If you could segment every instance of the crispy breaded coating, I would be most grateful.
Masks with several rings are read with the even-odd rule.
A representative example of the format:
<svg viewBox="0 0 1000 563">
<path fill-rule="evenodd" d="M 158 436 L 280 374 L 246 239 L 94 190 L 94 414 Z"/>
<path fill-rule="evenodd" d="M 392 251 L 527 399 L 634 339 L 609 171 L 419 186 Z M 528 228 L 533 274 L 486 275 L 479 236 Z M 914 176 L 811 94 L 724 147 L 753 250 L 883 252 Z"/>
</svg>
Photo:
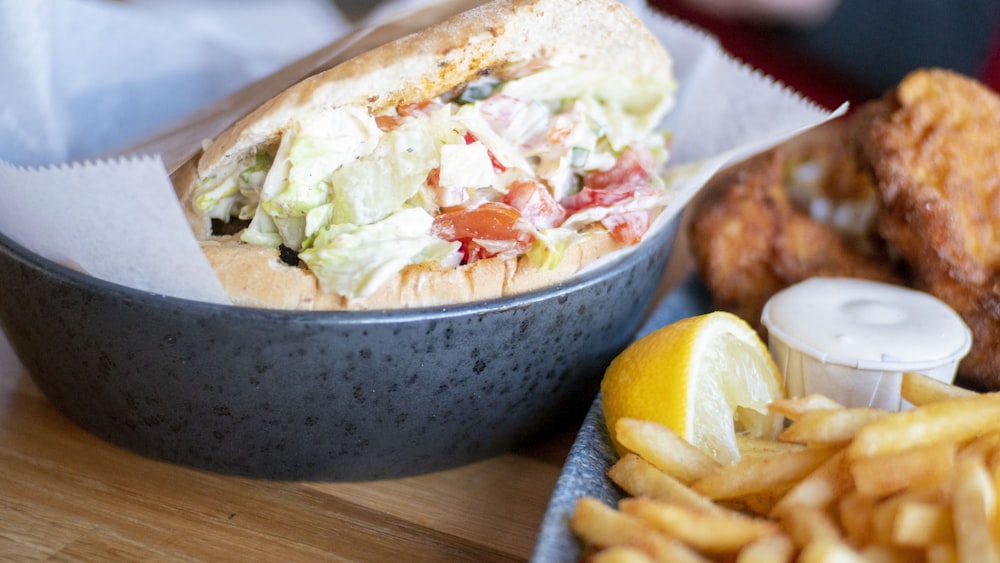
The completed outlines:
<svg viewBox="0 0 1000 563">
<path fill-rule="evenodd" d="M 760 318 L 764 304 L 776 292 L 794 283 L 816 276 L 856 277 L 896 283 L 902 281 L 876 239 L 871 238 L 870 226 L 874 211 L 874 193 L 851 160 L 845 143 L 846 127 L 838 123 L 742 163 L 718 176 L 691 207 L 689 217 L 689 238 L 696 269 L 712 294 L 715 307 L 735 313 L 764 333 Z"/>
<path fill-rule="evenodd" d="M 960 378 L 971 385 L 1000 389 L 1000 362 L 997 358 L 1000 341 L 1000 290 L 997 286 L 997 274 L 1000 263 L 1000 97 L 979 82 L 947 70 L 931 69 L 916 71 L 906 76 L 875 112 L 865 135 L 861 136 L 862 148 L 872 172 L 882 203 L 877 230 L 912 268 L 914 287 L 933 293 L 956 309 L 973 331 L 973 349 L 960 366 Z"/>
</svg>

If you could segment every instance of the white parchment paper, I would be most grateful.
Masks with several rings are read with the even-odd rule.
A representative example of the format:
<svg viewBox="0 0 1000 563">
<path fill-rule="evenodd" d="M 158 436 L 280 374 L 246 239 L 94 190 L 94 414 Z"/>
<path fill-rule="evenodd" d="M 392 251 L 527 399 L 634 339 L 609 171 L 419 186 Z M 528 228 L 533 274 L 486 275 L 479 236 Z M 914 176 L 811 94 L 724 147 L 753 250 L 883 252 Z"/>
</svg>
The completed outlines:
<svg viewBox="0 0 1000 563">
<path fill-rule="evenodd" d="M 11 158 L 5 147 L 0 155 L 0 232 L 42 255 L 112 282 L 169 295 L 214 302 L 226 302 L 225 296 L 195 241 L 169 183 L 165 167 L 153 144 L 143 146 L 151 152 L 146 158 L 122 158 L 55 166 L 26 167 Z M 673 161 L 689 170 L 677 198 L 663 219 L 675 216 L 711 175 L 725 164 L 764 149 L 830 117 L 831 113 L 814 105 L 726 55 L 713 37 L 666 17 L 637 1 L 626 2 L 638 13 L 674 57 L 680 87 L 676 105 L 666 125 L 674 135 Z M 131 127 L 127 119 L 101 104 L 78 107 L 71 104 L 36 117 L 46 136 L 61 142 L 79 119 L 78 112 L 99 111 L 104 115 L 86 118 L 119 127 Z M 181 62 L 143 58 L 142 72 L 147 75 L 163 73 L 141 83 L 148 88 L 161 88 L 190 78 L 190 73 L 180 70 L 185 57 L 198 68 L 209 63 L 206 53 L 184 51 Z M 108 92 L 138 96 L 151 95 L 113 68 L 100 68 Z M 50 76 L 20 76 L 44 98 Z M 189 144 L 201 142 L 197 125 L 211 120 L 205 119 L 186 132 Z M 383 10 L 373 16 L 397 25 Z M 342 30 L 330 29 L 330 38 L 336 38 Z M 134 56 L 143 57 L 143 51 L 135 47 Z M 11 54 L 0 50 L 0 60 Z"/>
</svg>

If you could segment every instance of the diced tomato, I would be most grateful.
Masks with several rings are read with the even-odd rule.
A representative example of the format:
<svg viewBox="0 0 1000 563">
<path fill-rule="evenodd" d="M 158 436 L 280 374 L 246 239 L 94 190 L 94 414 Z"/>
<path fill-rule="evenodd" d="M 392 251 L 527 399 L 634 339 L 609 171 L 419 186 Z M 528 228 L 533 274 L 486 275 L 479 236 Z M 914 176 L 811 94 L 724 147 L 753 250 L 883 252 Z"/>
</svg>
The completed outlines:
<svg viewBox="0 0 1000 563">
<path fill-rule="evenodd" d="M 408 118 L 396 115 L 381 115 L 375 117 L 376 126 L 381 130 L 385 132 L 389 132 L 400 126 Z"/>
<path fill-rule="evenodd" d="M 626 149 L 613 166 L 606 170 L 597 170 L 587 173 L 584 179 L 584 187 L 595 189 L 611 189 L 634 184 L 646 184 L 649 180 L 649 170 L 651 164 L 647 155 L 643 155 L 632 149 Z"/>
<path fill-rule="evenodd" d="M 449 188 L 441 185 L 440 180 L 440 168 L 435 166 L 428 174 L 425 181 L 428 187 L 430 187 L 434 195 L 436 204 L 443 208 L 458 206 L 466 202 L 468 198 L 468 193 L 465 188 L 457 187 L 453 187 Z"/>
<path fill-rule="evenodd" d="M 526 251 L 535 238 L 530 229 L 525 229 L 525 224 L 519 211 L 510 205 L 497 202 L 488 202 L 476 207 L 451 210 L 435 217 L 432 232 L 437 236 L 445 240 L 461 242 L 463 251 L 467 262 L 489 257 L 497 253 L 486 249 L 486 241 L 508 244 L 489 245 L 493 247 L 503 247 L 517 253 Z"/>
<path fill-rule="evenodd" d="M 502 201 L 520 211 L 521 215 L 538 229 L 555 227 L 561 224 L 567 214 L 566 209 L 555 200 L 549 192 L 545 185 L 537 181 L 525 180 L 516 180 L 508 187 L 508 191 L 504 196 Z"/>
<path fill-rule="evenodd" d="M 638 243 L 649 229 L 651 221 L 651 212 L 648 210 L 636 210 L 608 215 L 599 222 L 609 231 L 614 239 L 624 244 L 630 245 Z"/>
<path fill-rule="evenodd" d="M 503 71 L 501 78 L 505 80 L 510 80 L 523 77 L 545 69 L 552 66 L 552 62 L 549 55 L 544 57 L 537 57 L 521 63 L 507 67 Z"/>
<path fill-rule="evenodd" d="M 467 264 L 491 257 L 491 253 L 481 245 L 477 243 L 474 239 L 467 239 L 462 242 L 461 250 L 463 254 L 462 264 Z"/>
<path fill-rule="evenodd" d="M 497 174 L 503 173 L 506 169 L 506 168 L 495 156 L 492 151 L 488 150 L 486 151 L 491 161 L 492 167 Z M 477 142 L 479 140 L 470 132 L 465 132 L 464 139 L 467 145 Z"/>
<path fill-rule="evenodd" d="M 565 142 L 570 136 L 574 130 L 575 124 L 571 118 L 565 115 L 559 115 L 554 120 L 552 126 L 546 134 L 546 141 L 554 145 L 559 145 Z"/>
<path fill-rule="evenodd" d="M 435 100 L 426 100 L 424 101 L 397 106 L 397 113 L 401 116 L 409 117 L 414 116 L 426 115 L 430 113 L 434 110 L 443 107 L 441 103 Z"/>
<path fill-rule="evenodd" d="M 427 185 L 435 189 L 439 188 L 440 182 L 440 168 L 435 166 L 428 174 L 425 181 L 426 181 Z"/>
<path fill-rule="evenodd" d="M 416 116 L 425 115 L 443 106 L 440 102 L 433 100 L 426 100 L 426 101 L 407 104 L 402 104 L 396 107 L 396 115 L 380 115 L 375 117 L 376 126 L 381 130 L 385 132 L 391 131 L 397 128 L 409 119 Z"/>
<path fill-rule="evenodd" d="M 516 115 L 525 109 L 527 103 L 517 98 L 502 94 L 495 94 L 480 103 L 479 110 L 488 123 L 496 130 L 500 131 L 508 128 Z"/>
<path fill-rule="evenodd" d="M 560 202 L 571 214 L 581 209 L 597 206 L 610 206 L 652 189 L 649 172 L 650 162 L 643 155 L 631 149 L 626 149 L 613 166 L 608 169 L 588 172 L 584 177 L 583 188 L 577 193 L 567 197 Z"/>
<path fill-rule="evenodd" d="M 564 199 L 559 203 L 571 214 L 582 209 L 599 206 L 610 206 L 627 199 L 635 194 L 634 190 L 621 189 L 615 190 L 595 189 L 584 187 L 578 192 Z"/>
</svg>

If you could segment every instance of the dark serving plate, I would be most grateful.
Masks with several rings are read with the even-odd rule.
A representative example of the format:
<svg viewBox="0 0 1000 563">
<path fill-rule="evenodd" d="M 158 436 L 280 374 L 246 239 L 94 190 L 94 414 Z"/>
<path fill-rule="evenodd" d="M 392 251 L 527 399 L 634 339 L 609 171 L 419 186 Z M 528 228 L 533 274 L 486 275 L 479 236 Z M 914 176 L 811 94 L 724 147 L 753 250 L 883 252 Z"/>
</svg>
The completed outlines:
<svg viewBox="0 0 1000 563">
<path fill-rule="evenodd" d="M 677 234 L 675 220 L 626 255 L 563 284 L 509 298 L 450 307 L 372 312 L 300 312 L 231 307 L 162 296 L 102 281 L 46 260 L 0 235 L 0 325 L 34 381 L 57 409 L 95 435 L 150 457 L 224 473 L 271 479 L 354 480 L 392 478 L 458 466 L 509 451 L 584 412 L 596 393 L 605 366 L 632 338 L 651 303 Z"/>
<path fill-rule="evenodd" d="M 540 528 L 531 560 L 534 563 L 574 563 L 580 561 L 583 546 L 570 529 L 568 523 L 578 499 L 587 496 L 598 498 L 610 506 L 616 506 L 619 500 L 624 497 L 624 492 L 607 477 L 606 473 L 618 458 L 607 432 L 600 395 L 592 403 L 578 432 L 552 495 Z M 652 331 L 680 319 L 711 311 L 711 296 L 701 281 L 692 275 L 668 295 L 634 337 L 638 338 Z"/>
</svg>

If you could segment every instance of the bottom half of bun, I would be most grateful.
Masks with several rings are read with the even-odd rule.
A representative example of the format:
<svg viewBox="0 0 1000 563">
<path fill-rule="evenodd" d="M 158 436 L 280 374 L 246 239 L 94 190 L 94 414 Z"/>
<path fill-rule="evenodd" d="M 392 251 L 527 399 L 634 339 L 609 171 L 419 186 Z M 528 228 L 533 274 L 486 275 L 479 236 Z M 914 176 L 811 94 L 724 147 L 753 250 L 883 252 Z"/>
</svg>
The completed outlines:
<svg viewBox="0 0 1000 563">
<path fill-rule="evenodd" d="M 624 247 L 605 230 L 595 230 L 568 249 L 560 262 L 552 269 L 538 266 L 525 256 L 507 259 L 495 257 L 456 267 L 443 267 L 430 263 L 407 266 L 370 295 L 353 299 L 322 291 L 318 279 L 307 269 L 282 262 L 277 249 L 241 243 L 236 236 L 216 237 L 201 242 L 202 249 L 234 304 L 240 306 L 280 309 L 317 310 L 368 310 L 410 308 L 460 304 L 518 294 L 565 281 L 599 258 Z"/>
</svg>

